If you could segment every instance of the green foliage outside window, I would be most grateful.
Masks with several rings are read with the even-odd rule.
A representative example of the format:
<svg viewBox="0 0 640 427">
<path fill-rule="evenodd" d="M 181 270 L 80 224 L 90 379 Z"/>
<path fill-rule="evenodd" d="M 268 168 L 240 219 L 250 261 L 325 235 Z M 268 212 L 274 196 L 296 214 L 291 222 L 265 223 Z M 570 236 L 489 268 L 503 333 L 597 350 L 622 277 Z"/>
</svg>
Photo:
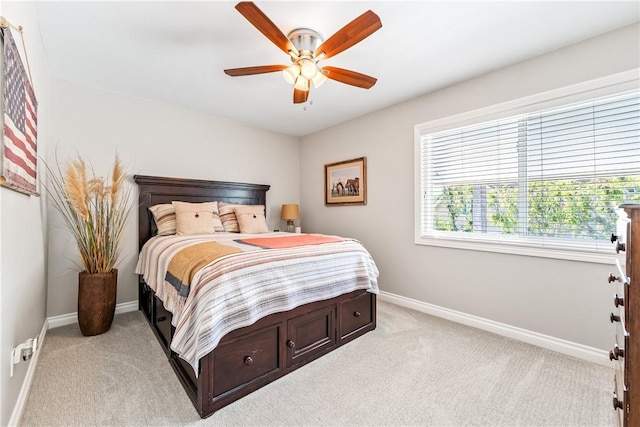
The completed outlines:
<svg viewBox="0 0 640 427">
<path fill-rule="evenodd" d="M 469 232 L 473 231 L 473 216 L 472 218 L 473 209 L 472 205 L 473 201 L 473 186 L 449 186 L 443 188 L 442 192 L 438 197 L 436 202 L 441 205 L 446 207 L 446 217 L 442 218 L 436 215 L 436 223 L 435 225 L 437 230 L 452 231 L 462 231 Z"/>
<path fill-rule="evenodd" d="M 518 190 L 516 186 L 504 185 L 489 186 L 487 190 L 488 206 L 492 213 L 491 218 L 494 224 L 500 227 L 502 234 L 513 234 L 517 232 L 519 218 L 518 199 Z"/>
<path fill-rule="evenodd" d="M 606 239 L 609 233 L 615 229 L 618 217 L 615 210 L 621 203 L 640 203 L 640 177 L 613 177 L 599 179 L 595 181 L 573 180 L 535 181 L 527 182 L 526 224 L 521 224 L 517 184 L 485 185 L 486 195 L 482 195 L 482 200 L 478 200 L 479 194 L 475 195 L 476 206 L 481 206 L 486 211 L 484 228 L 474 222 L 474 187 L 470 185 L 450 186 L 444 187 L 436 202 L 434 228 L 441 231 L 488 232 L 506 234 L 577 239 Z"/>
</svg>

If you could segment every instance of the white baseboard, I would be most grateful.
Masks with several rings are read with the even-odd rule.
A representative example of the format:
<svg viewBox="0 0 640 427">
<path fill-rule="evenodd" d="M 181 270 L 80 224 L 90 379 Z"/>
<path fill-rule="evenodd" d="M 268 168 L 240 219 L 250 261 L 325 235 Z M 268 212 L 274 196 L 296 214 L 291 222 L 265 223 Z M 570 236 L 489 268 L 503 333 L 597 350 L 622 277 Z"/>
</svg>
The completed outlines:
<svg viewBox="0 0 640 427">
<path fill-rule="evenodd" d="M 77 323 L 77 312 L 60 315 L 47 318 L 48 324 L 48 328 L 51 329 L 71 324 Z M 138 310 L 138 301 L 129 301 L 131 302 L 121 303 L 116 305 L 115 310 L 115 314 L 119 314 Z"/>
<path fill-rule="evenodd" d="M 381 291 L 378 297 L 382 300 L 428 314 L 508 337 L 574 357 L 609 367 L 613 366 L 606 351 L 535 332 L 461 312 L 387 292 Z"/>
<path fill-rule="evenodd" d="M 45 320 L 38 338 L 38 344 L 36 350 L 29 361 L 29 365 L 15 405 L 9 420 L 8 426 L 18 426 L 26 404 L 29 392 L 36 370 L 37 364 L 48 326 L 47 320 Z"/>
</svg>

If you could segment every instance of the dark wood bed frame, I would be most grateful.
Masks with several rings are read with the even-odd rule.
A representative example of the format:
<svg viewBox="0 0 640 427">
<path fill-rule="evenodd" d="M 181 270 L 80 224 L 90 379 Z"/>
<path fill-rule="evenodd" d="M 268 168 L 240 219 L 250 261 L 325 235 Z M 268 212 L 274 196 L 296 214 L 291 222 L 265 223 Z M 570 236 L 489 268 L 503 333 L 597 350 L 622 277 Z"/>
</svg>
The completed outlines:
<svg viewBox="0 0 640 427">
<path fill-rule="evenodd" d="M 200 369 L 197 379 L 192 367 L 170 349 L 174 329 L 171 324 L 172 314 L 165 309 L 162 303 L 140 276 L 139 285 L 139 305 L 167 356 L 171 365 L 201 417 L 209 416 L 219 409 L 354 339 L 376 328 L 376 296 L 364 290 L 356 291 L 331 299 L 307 304 L 288 311 L 270 315 L 249 326 L 231 332 L 225 336 L 214 350 L 200 360 Z M 139 187 L 139 248 L 157 232 L 149 208 L 156 204 L 174 201 L 201 202 L 214 200 L 242 204 L 261 204 L 266 206 L 266 192 L 271 186 L 253 184 L 170 178 L 137 175 L 133 178 Z"/>
</svg>

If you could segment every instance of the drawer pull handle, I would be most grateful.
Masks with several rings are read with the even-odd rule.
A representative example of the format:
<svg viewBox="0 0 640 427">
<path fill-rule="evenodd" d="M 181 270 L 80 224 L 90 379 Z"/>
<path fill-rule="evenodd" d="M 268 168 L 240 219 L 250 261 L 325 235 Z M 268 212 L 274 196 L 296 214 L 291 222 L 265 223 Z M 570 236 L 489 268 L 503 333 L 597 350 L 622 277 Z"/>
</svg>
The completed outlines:
<svg viewBox="0 0 640 427">
<path fill-rule="evenodd" d="M 287 342 L 287 346 L 290 348 L 294 348 L 295 346 L 295 342 L 292 340 L 288 340 Z"/>
<path fill-rule="evenodd" d="M 613 313 L 611 313 L 610 316 L 610 322 L 612 323 L 616 322 L 620 322 L 621 318 Z"/>
<path fill-rule="evenodd" d="M 615 307 L 624 306 L 624 298 L 619 296 L 617 293 L 615 294 L 614 295 L 614 303 Z"/>
<path fill-rule="evenodd" d="M 616 245 L 616 253 L 619 253 L 620 251 L 624 252 L 626 250 L 626 246 L 625 243 L 618 242 Z"/>
<path fill-rule="evenodd" d="M 608 279 L 608 283 L 610 283 L 615 282 L 613 281 L 620 282 L 621 280 L 621 278 L 617 276 L 616 277 L 613 273 L 609 273 Z"/>
<path fill-rule="evenodd" d="M 357 318 L 361 317 L 361 313 L 359 311 L 355 311 L 353 314 L 353 316 Z"/>
<path fill-rule="evenodd" d="M 156 320 L 156 322 L 162 322 L 167 320 L 167 317 L 165 316 L 160 316 L 162 317 L 158 317 Z"/>
<path fill-rule="evenodd" d="M 618 345 L 614 345 L 616 346 L 609 352 L 609 358 L 611 361 L 620 359 L 618 358 L 620 357 L 624 357 L 624 349 L 619 348 Z"/>
<path fill-rule="evenodd" d="M 623 401 L 618 399 L 617 394 L 614 392 L 612 401 L 614 410 L 621 409 L 623 409 L 624 408 Z"/>
<path fill-rule="evenodd" d="M 253 364 L 254 360 L 250 356 L 246 356 L 244 359 L 244 364 L 248 366 Z"/>
</svg>

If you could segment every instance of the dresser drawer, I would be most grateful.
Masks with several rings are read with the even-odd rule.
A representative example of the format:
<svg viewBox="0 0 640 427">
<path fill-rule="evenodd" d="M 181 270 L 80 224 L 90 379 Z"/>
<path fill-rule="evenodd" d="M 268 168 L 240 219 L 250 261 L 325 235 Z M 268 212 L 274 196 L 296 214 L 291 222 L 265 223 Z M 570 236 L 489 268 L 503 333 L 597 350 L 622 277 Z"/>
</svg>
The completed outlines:
<svg viewBox="0 0 640 427">
<path fill-rule="evenodd" d="M 616 364 L 616 369 L 614 379 L 614 390 L 612 398 L 612 404 L 613 408 L 616 412 L 616 422 L 619 427 L 624 427 L 624 422 L 626 407 L 628 397 L 626 387 L 624 386 L 623 373 L 620 369 L 621 364 Z"/>
<path fill-rule="evenodd" d="M 215 379 L 214 386 L 214 397 L 229 391 L 253 381 L 257 382 L 273 374 L 277 376 L 281 369 L 281 362 L 279 352 L 280 324 L 275 324 L 267 327 L 247 336 L 228 341 L 218 346 L 214 351 L 214 359 L 213 366 Z"/>
<path fill-rule="evenodd" d="M 619 308 L 613 308 L 609 314 L 609 320 L 614 326 L 616 335 L 620 337 L 624 337 L 627 333 L 626 332 L 626 320 L 625 313 L 622 306 Z"/>
<path fill-rule="evenodd" d="M 349 300 L 345 301 L 340 304 L 340 340 L 344 339 L 373 323 L 374 319 L 373 317 L 375 312 L 373 305 L 373 294 L 366 292 L 358 296 Z"/>
<path fill-rule="evenodd" d="M 626 288 L 629 282 L 628 272 L 626 270 L 625 262 L 618 259 L 616 259 L 607 278 L 607 280 L 612 286 L 612 291 L 620 298 L 624 297 Z M 622 309 L 623 302 L 620 300 L 620 305 Z"/>
</svg>

